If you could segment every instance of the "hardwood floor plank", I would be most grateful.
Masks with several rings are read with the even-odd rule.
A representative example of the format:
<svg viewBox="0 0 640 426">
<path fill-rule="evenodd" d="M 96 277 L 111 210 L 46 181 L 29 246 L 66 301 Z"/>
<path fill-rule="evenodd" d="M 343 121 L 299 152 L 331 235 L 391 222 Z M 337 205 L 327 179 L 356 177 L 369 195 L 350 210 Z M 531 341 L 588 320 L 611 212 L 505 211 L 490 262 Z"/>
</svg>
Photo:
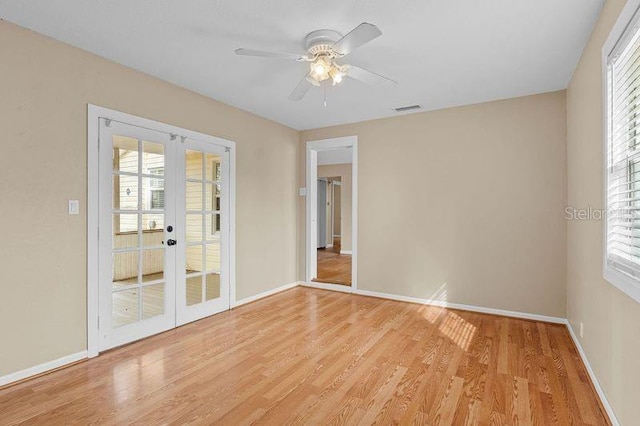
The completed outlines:
<svg viewBox="0 0 640 426">
<path fill-rule="evenodd" d="M 571 424 L 610 425 L 565 326 L 372 298 L 308 288 L 296 288 L 106 353 L 97 358 L 0 390 L 0 424 L 168 424 L 460 424 L 479 425 L 510 424 Z"/>
</svg>

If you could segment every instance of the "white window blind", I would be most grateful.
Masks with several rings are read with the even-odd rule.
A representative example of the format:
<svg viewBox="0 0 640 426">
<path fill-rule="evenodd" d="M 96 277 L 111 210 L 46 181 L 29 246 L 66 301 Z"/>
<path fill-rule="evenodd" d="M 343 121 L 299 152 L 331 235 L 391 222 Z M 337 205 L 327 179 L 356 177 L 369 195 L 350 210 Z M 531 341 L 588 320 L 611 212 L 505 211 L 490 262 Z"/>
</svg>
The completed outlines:
<svg viewBox="0 0 640 426">
<path fill-rule="evenodd" d="M 607 265 L 633 278 L 640 279 L 640 32 L 636 24 L 639 20 L 635 19 L 623 34 L 607 59 L 607 212 L 606 257 Z"/>
</svg>

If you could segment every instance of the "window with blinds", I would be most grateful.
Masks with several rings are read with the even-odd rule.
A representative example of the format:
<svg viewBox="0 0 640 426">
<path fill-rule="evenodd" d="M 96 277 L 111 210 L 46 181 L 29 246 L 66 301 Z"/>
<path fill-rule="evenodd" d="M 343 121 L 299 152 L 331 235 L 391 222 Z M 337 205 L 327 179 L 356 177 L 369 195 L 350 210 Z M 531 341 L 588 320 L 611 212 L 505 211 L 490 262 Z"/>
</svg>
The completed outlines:
<svg viewBox="0 0 640 426">
<path fill-rule="evenodd" d="M 640 279 L 640 32 L 637 26 L 630 25 L 607 58 L 607 134 L 607 210 L 606 255 L 607 266 L 636 279 Z"/>
</svg>

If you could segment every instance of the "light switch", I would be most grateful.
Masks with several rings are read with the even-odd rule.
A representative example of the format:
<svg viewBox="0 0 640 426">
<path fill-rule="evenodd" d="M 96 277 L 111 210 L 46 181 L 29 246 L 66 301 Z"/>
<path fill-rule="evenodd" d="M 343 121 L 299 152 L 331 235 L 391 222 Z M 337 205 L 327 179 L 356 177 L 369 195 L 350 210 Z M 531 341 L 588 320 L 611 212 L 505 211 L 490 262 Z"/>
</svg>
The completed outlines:
<svg viewBox="0 0 640 426">
<path fill-rule="evenodd" d="M 300 188 L 299 189 L 299 196 L 306 196 L 306 187 L 302 187 Z"/>
<path fill-rule="evenodd" d="M 68 203 L 68 214 L 71 215 L 78 215 L 79 213 L 79 200 L 69 200 Z"/>
</svg>

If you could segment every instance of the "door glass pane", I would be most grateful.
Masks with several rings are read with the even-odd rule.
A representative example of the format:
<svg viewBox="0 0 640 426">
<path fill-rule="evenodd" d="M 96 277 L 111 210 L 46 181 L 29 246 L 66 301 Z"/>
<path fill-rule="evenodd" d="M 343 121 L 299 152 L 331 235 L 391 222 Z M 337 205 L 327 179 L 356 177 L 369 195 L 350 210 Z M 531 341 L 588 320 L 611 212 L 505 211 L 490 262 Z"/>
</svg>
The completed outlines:
<svg viewBox="0 0 640 426">
<path fill-rule="evenodd" d="M 221 184 L 206 184 L 205 186 L 206 200 L 205 209 L 211 211 L 216 211 L 220 210 L 220 200 Z"/>
<path fill-rule="evenodd" d="M 113 208 L 119 210 L 138 210 L 138 176 L 120 175 L 113 175 Z"/>
<path fill-rule="evenodd" d="M 114 289 L 119 286 L 128 286 L 138 283 L 138 251 L 132 251 L 128 252 L 118 252 L 113 254 L 113 259 L 112 278 Z"/>
<path fill-rule="evenodd" d="M 186 210 L 194 210 L 199 211 L 203 209 L 202 198 L 202 183 L 194 182 L 186 182 Z"/>
<path fill-rule="evenodd" d="M 203 217 L 202 214 L 187 214 L 186 219 L 186 236 L 187 242 L 200 242 L 204 241 L 202 233 L 202 221 Z"/>
<path fill-rule="evenodd" d="M 206 271 L 219 271 L 221 262 L 220 261 L 220 243 L 206 244 Z"/>
<path fill-rule="evenodd" d="M 130 248 L 134 248 L 139 246 L 138 223 L 138 219 L 139 215 L 136 213 L 131 214 L 114 214 L 112 222 L 113 240 L 113 248 L 117 249 Z"/>
<path fill-rule="evenodd" d="M 219 155 L 208 153 L 206 156 L 206 180 L 213 181 L 221 181 L 221 158 Z"/>
<path fill-rule="evenodd" d="M 186 167 L 186 177 L 189 179 L 196 179 L 203 180 L 203 156 L 202 152 L 197 151 L 187 150 L 185 155 Z"/>
<path fill-rule="evenodd" d="M 195 246 L 190 246 L 186 247 L 186 273 L 189 274 L 196 272 L 202 272 L 204 267 L 203 254 L 203 245 L 197 245 Z"/>
<path fill-rule="evenodd" d="M 186 297 L 187 305 L 189 306 L 203 302 L 202 301 L 202 282 L 203 278 L 202 274 L 197 276 L 193 276 L 186 279 Z"/>
<path fill-rule="evenodd" d="M 139 319 L 139 291 L 137 288 L 128 290 L 114 292 L 112 295 L 112 326 L 115 328 L 138 321 Z"/>
<path fill-rule="evenodd" d="M 164 314 L 164 284 L 155 284 L 153 285 L 142 287 L 142 319 L 145 319 Z"/>
<path fill-rule="evenodd" d="M 143 266 L 142 279 L 143 283 L 152 281 L 163 280 L 164 278 L 164 261 L 165 249 L 156 249 L 154 250 L 144 250 L 142 262 Z"/>
<path fill-rule="evenodd" d="M 206 275 L 206 281 L 205 300 L 211 300 L 220 297 L 220 274 L 216 273 L 211 273 Z"/>
<path fill-rule="evenodd" d="M 164 223 L 164 214 L 142 214 L 142 222 L 143 240 L 145 246 L 154 245 L 160 245 L 162 241 L 163 237 Z M 150 236 L 144 235 L 148 233 L 155 234 L 155 236 Z"/>
<path fill-rule="evenodd" d="M 220 214 L 213 213 L 215 214 L 206 214 L 206 221 L 205 228 L 207 237 L 207 241 L 220 240 L 221 218 Z"/>
<path fill-rule="evenodd" d="M 153 178 L 143 177 L 141 190 L 142 192 L 142 200 L 143 210 L 154 210 L 163 211 L 165 208 L 165 201 L 164 178 Z"/>
<path fill-rule="evenodd" d="M 155 175 L 164 176 L 165 159 L 164 158 L 164 144 L 143 141 L 142 166 L 142 173 Z"/>
<path fill-rule="evenodd" d="M 113 170 L 131 173 L 138 173 L 138 139 L 115 135 L 113 137 Z"/>
</svg>

